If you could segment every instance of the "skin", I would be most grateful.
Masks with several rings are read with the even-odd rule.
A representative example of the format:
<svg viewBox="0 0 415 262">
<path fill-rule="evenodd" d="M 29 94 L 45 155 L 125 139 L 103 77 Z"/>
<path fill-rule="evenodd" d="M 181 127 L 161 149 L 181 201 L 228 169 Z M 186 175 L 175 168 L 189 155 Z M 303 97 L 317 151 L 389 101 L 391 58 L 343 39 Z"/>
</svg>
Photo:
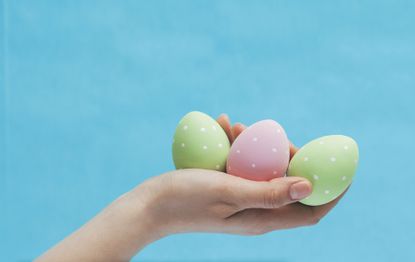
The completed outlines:
<svg viewBox="0 0 415 262">
<path fill-rule="evenodd" d="M 297 201 L 308 196 L 312 190 L 312 184 L 304 178 L 296 177 L 286 177 L 274 179 L 268 182 L 256 182 L 229 175 L 225 173 L 210 170 L 194 169 L 185 169 L 166 173 L 146 181 L 117 199 L 86 224 L 39 257 L 36 261 L 129 261 L 133 256 L 147 245 L 159 239 L 172 234 L 191 232 L 215 232 L 245 235 L 257 235 L 277 230 L 314 225 L 320 221 L 337 203 L 343 195 L 326 205 L 314 207 L 302 205 Z M 242 124 L 238 123 L 232 126 L 227 115 L 221 115 L 217 120 L 225 131 L 231 143 L 246 127 Z M 296 153 L 297 148 L 291 144 L 290 149 L 291 157 Z"/>
</svg>

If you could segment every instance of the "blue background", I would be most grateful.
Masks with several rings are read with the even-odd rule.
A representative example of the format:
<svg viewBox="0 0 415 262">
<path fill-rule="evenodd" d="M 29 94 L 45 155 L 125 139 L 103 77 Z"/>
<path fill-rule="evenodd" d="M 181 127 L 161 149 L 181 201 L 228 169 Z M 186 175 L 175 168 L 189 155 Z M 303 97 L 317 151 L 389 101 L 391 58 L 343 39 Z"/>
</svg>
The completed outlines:
<svg viewBox="0 0 415 262">
<path fill-rule="evenodd" d="M 280 122 L 297 145 L 326 134 L 345 134 L 354 137 L 360 145 L 360 164 L 354 184 L 342 202 L 317 226 L 276 232 L 256 237 L 246 237 L 215 234 L 191 234 L 172 236 L 151 245 L 137 256 L 137 260 L 172 261 L 392 261 L 415 260 L 414 164 L 415 128 L 415 1 L 74 1 L 44 1 L 2 0 L 1 5 L 1 82 L 0 161 L 1 169 L 0 260 L 32 259 L 87 221 L 116 197 L 148 178 L 173 169 L 170 144 L 176 123 L 188 111 L 199 110 L 214 116 L 227 111 L 233 120 L 251 124 L 258 120 L 272 118 Z"/>
</svg>

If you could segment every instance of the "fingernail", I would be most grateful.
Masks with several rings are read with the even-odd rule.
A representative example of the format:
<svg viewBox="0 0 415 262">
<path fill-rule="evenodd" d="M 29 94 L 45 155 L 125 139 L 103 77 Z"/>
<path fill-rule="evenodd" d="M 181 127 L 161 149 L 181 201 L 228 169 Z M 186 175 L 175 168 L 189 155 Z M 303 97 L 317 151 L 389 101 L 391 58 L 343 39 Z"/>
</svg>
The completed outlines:
<svg viewBox="0 0 415 262">
<path fill-rule="evenodd" d="M 289 192 L 292 199 L 293 200 L 299 200 L 304 198 L 310 195 L 312 191 L 312 189 L 309 182 L 305 181 L 301 181 L 291 185 Z"/>
</svg>

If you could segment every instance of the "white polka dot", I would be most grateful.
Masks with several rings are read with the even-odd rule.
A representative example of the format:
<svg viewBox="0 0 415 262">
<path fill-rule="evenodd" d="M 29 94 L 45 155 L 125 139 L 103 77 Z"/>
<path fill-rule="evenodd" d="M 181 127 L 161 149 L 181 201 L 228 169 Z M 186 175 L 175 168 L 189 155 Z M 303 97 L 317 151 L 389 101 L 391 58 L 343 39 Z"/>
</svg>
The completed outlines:
<svg viewBox="0 0 415 262">
<path fill-rule="evenodd" d="M 326 190 L 325 189 L 324 194 L 326 194 L 326 195 L 330 193 L 330 190 Z"/>
<path fill-rule="evenodd" d="M 218 131 L 217 130 L 216 126 L 212 126 L 212 128 L 214 131 Z"/>
<path fill-rule="evenodd" d="M 343 176 L 342 179 L 344 181 L 348 178 L 345 176 Z"/>
<path fill-rule="evenodd" d="M 335 157 L 331 157 L 330 160 L 331 162 L 335 162 L 336 160 L 336 158 Z"/>
<path fill-rule="evenodd" d="M 258 140 L 257 136 L 256 138 L 255 136 L 252 140 L 255 142 L 259 141 Z"/>
<path fill-rule="evenodd" d="M 218 147 L 222 148 L 223 146 L 224 145 L 220 143 L 219 142 Z"/>
<path fill-rule="evenodd" d="M 207 129 L 203 127 L 199 130 L 202 132 L 205 132 L 206 130 Z"/>
<path fill-rule="evenodd" d="M 183 143 L 181 143 L 181 147 L 185 147 L 185 144 Z"/>
<path fill-rule="evenodd" d="M 275 152 L 273 153 L 277 152 L 277 149 L 276 148 L 272 148 L 272 152 Z"/>
<path fill-rule="evenodd" d="M 308 157 L 304 157 L 304 161 L 308 161 L 310 159 Z"/>
<path fill-rule="evenodd" d="M 319 176 L 317 175 L 313 175 L 313 179 L 316 180 L 320 179 L 319 178 Z"/>
<path fill-rule="evenodd" d="M 183 125 L 183 130 L 187 130 L 188 128 L 188 126 L 186 124 L 184 127 Z"/>
<path fill-rule="evenodd" d="M 346 150 L 350 149 L 349 148 L 348 145 L 345 145 L 344 148 Z"/>
<path fill-rule="evenodd" d="M 216 165 L 216 169 L 220 169 L 220 165 Z"/>
<path fill-rule="evenodd" d="M 273 171 L 273 175 L 276 175 L 277 173 L 277 171 Z"/>
<path fill-rule="evenodd" d="M 203 147 L 204 151 L 205 150 L 208 148 L 205 144 Z"/>
<path fill-rule="evenodd" d="M 240 150 L 236 150 L 236 153 L 240 154 L 241 151 Z"/>
<path fill-rule="evenodd" d="M 256 166 L 256 164 L 254 163 L 250 165 L 252 166 L 250 167 L 255 168 Z"/>
<path fill-rule="evenodd" d="M 324 143 L 324 141 L 320 141 L 319 144 L 323 145 Z"/>
</svg>

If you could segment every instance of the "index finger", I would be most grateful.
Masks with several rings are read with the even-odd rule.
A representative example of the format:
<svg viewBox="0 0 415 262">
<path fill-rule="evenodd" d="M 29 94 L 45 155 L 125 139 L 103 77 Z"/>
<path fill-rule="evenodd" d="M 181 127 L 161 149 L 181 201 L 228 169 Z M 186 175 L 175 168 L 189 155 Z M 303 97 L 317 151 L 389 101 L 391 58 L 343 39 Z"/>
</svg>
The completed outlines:
<svg viewBox="0 0 415 262">
<path fill-rule="evenodd" d="M 230 120 L 227 114 L 221 114 L 216 120 L 218 123 L 222 128 L 225 132 L 231 144 L 233 142 L 232 129 L 232 127 L 230 123 Z"/>
<path fill-rule="evenodd" d="M 217 119 L 218 124 L 220 125 L 225 132 L 231 144 L 232 144 L 237 137 L 246 129 L 246 126 L 245 125 L 241 123 L 237 123 L 233 126 L 232 126 L 228 115 L 226 114 L 221 114 Z"/>
</svg>

